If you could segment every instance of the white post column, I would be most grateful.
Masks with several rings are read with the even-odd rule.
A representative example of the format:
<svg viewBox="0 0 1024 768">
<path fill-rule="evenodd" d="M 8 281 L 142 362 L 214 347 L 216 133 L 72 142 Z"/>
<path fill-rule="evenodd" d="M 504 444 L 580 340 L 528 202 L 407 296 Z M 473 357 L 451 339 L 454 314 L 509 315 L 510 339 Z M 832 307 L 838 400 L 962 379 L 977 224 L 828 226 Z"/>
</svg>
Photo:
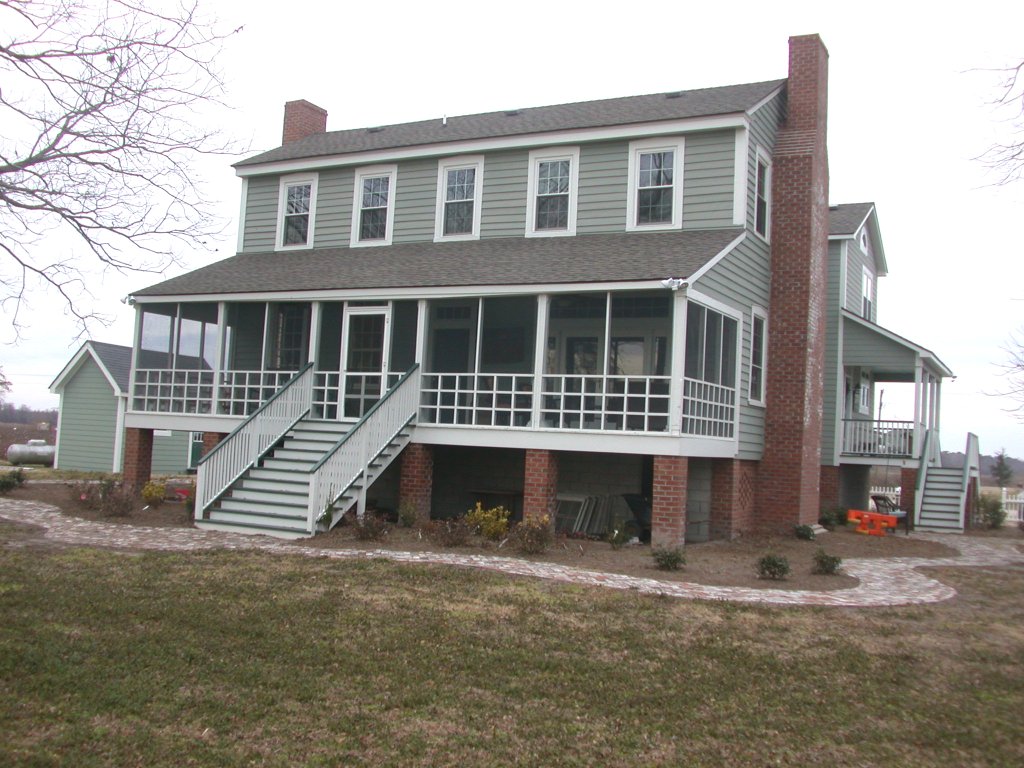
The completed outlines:
<svg viewBox="0 0 1024 768">
<path fill-rule="evenodd" d="M 531 418 L 530 424 L 535 429 L 541 426 L 541 408 L 547 347 L 549 294 L 538 294 L 537 299 L 535 338 L 535 351 L 533 369 L 533 376 Z"/>
<path fill-rule="evenodd" d="M 915 395 L 914 418 L 914 453 L 921 457 L 923 435 L 921 427 L 923 410 L 923 370 L 919 362 L 915 368 Z"/>
<path fill-rule="evenodd" d="M 673 293 L 673 306 L 671 344 L 670 416 L 669 429 L 670 434 L 677 435 L 681 434 L 682 428 L 683 389 L 684 385 L 685 361 L 686 318 L 687 306 L 686 291 L 678 290 Z"/>
<path fill-rule="evenodd" d="M 219 414 L 219 404 L 221 388 L 222 372 L 224 368 L 227 354 L 226 344 L 227 330 L 227 304 L 223 301 L 218 302 L 217 317 L 218 332 L 216 361 L 214 365 L 211 404 L 211 415 Z"/>
<path fill-rule="evenodd" d="M 427 334 L 428 301 L 425 299 L 419 299 L 417 307 L 417 324 L 414 361 L 419 364 L 422 368 L 425 356 L 425 345 Z"/>
</svg>

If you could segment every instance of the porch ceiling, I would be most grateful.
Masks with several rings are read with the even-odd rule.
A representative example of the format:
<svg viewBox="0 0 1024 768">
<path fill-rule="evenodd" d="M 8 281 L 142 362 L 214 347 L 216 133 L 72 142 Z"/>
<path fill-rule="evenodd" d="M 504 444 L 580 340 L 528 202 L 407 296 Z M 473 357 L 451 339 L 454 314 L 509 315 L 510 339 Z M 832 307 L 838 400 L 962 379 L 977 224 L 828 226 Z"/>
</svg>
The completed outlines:
<svg viewBox="0 0 1024 768">
<path fill-rule="evenodd" d="M 240 254 L 135 292 L 134 296 L 195 296 L 243 293 L 289 293 L 347 289 L 528 285 L 660 280 L 669 277 L 689 277 L 729 246 L 744 230 L 737 228 L 650 233 L 619 233 L 570 237 L 534 238 L 517 237 L 450 243 L 406 243 L 383 248 L 327 248 L 302 251 Z"/>
<path fill-rule="evenodd" d="M 940 377 L 950 377 L 954 374 L 933 352 L 882 327 L 857 316 L 847 310 L 843 310 L 842 322 L 843 338 L 843 366 L 870 368 L 874 381 L 914 382 L 919 361 L 931 374 Z"/>
</svg>

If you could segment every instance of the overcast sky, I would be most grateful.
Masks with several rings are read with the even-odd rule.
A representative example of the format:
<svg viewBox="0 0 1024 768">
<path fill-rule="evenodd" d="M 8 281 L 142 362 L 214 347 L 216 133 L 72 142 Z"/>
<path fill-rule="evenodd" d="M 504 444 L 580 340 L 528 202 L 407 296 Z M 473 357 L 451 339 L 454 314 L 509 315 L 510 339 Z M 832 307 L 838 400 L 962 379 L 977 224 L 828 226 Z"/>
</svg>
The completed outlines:
<svg viewBox="0 0 1024 768">
<path fill-rule="evenodd" d="M 879 282 L 879 322 L 937 354 L 958 376 L 942 387 L 942 449 L 962 450 L 968 430 L 979 434 L 983 453 L 1005 447 L 1011 455 L 1024 458 L 1024 426 L 1005 411 L 1010 404 L 993 394 L 1005 387 L 997 366 L 1011 332 L 1024 326 L 1024 262 L 1020 237 L 1024 182 L 1000 187 L 976 157 L 1008 129 L 1008 114 L 993 109 L 1001 68 L 1024 58 L 1024 3 L 977 2 L 924 13 L 899 3 L 716 3 L 649 2 L 642 4 L 548 1 L 495 4 L 480 2 L 353 3 L 312 0 L 294 6 L 221 0 L 207 4 L 227 28 L 245 26 L 226 46 L 221 61 L 233 113 L 221 120 L 225 131 L 255 152 L 279 145 L 284 101 L 303 97 L 329 110 L 328 130 L 786 77 L 788 36 L 819 32 L 830 52 L 829 149 L 832 203 L 876 202 L 890 274 Z M 33 295 L 22 340 L 11 346 L 8 307 L 0 333 L 0 364 L 15 386 L 9 401 L 36 407 L 57 406 L 46 387 L 79 345 L 76 328 L 52 296 Z M 214 158 L 197 169 L 227 223 L 222 237 L 210 241 L 215 253 L 189 253 L 168 277 L 234 253 L 240 185 L 227 158 Z M 160 276 L 92 273 L 88 282 L 95 308 L 113 317 L 112 325 L 91 327 L 92 339 L 130 345 L 133 311 L 119 302 L 127 293 L 158 281 Z M 887 384 L 883 418 L 912 418 L 906 392 Z"/>
</svg>

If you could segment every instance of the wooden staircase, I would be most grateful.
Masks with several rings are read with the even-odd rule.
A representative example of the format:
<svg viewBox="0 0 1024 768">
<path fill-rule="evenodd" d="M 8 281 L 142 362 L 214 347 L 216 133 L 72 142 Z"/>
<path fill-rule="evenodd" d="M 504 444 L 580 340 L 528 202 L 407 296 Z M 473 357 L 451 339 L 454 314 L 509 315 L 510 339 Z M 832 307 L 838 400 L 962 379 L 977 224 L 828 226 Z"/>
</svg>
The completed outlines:
<svg viewBox="0 0 1024 768">
<path fill-rule="evenodd" d="M 963 519 L 964 503 L 963 470 L 959 468 L 948 468 L 933 466 L 926 468 L 925 483 L 919 518 L 916 526 L 917 530 L 962 533 L 964 529 Z"/>
</svg>

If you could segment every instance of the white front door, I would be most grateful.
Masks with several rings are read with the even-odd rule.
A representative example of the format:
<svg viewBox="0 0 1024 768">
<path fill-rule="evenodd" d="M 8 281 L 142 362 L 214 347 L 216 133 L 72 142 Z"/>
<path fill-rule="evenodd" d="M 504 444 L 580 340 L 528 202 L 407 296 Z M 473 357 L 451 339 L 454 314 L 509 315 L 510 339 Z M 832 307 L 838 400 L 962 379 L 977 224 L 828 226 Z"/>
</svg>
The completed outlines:
<svg viewBox="0 0 1024 768">
<path fill-rule="evenodd" d="M 341 393 L 343 418 L 360 418 L 378 401 L 386 388 L 390 327 L 390 308 L 377 306 L 371 307 L 356 307 L 345 308 L 342 341 L 343 381 Z"/>
</svg>

